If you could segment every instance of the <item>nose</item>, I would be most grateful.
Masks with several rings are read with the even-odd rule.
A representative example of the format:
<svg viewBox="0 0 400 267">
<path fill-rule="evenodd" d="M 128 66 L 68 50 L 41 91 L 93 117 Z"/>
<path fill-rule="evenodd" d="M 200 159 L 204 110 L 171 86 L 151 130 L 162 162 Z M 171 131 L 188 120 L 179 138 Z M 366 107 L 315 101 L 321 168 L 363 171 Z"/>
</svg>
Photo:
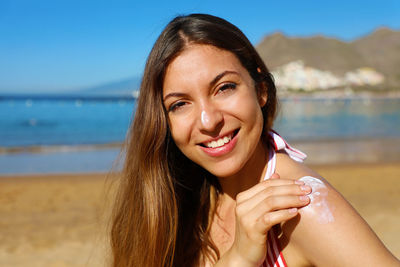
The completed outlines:
<svg viewBox="0 0 400 267">
<path fill-rule="evenodd" d="M 208 105 L 203 105 L 200 112 L 199 120 L 200 130 L 210 132 L 218 131 L 219 129 L 222 125 L 223 119 L 223 115 L 221 111 L 216 107 L 210 104 L 206 104 Z"/>
</svg>

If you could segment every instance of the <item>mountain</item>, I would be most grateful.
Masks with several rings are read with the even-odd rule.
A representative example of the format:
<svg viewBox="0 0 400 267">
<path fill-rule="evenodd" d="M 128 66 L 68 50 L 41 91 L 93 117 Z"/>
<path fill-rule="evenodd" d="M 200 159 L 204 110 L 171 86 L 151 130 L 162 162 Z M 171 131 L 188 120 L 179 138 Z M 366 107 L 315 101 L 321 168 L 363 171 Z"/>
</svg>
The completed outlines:
<svg viewBox="0 0 400 267">
<path fill-rule="evenodd" d="M 387 84 L 390 86 L 399 88 L 400 82 L 400 31 L 395 31 L 388 28 L 380 28 L 370 35 L 361 38 L 352 42 L 352 46 L 360 52 L 366 60 L 368 64 L 387 76 Z"/>
<path fill-rule="evenodd" d="M 255 47 L 268 67 L 272 70 L 293 61 L 301 60 L 307 66 L 324 71 L 329 71 L 337 75 L 343 75 L 347 72 L 360 68 L 367 67 L 372 68 L 381 73 L 385 76 L 384 87 L 398 89 L 400 88 L 400 31 L 396 31 L 388 28 L 380 28 L 368 35 L 350 42 L 340 40 L 319 35 L 305 38 L 294 38 L 286 36 L 279 32 L 267 36 Z"/>
<path fill-rule="evenodd" d="M 289 37 L 279 32 L 267 36 L 255 47 L 270 70 L 274 70 L 292 62 L 303 62 L 304 66 L 317 70 L 326 71 L 338 76 L 343 76 L 347 73 L 356 71 L 361 68 L 371 68 L 384 75 L 384 84 L 375 85 L 380 88 L 395 89 L 400 89 L 400 31 L 382 27 L 376 30 L 370 34 L 350 42 L 345 41 L 320 35 L 304 38 Z M 79 90 L 74 92 L 80 94 L 91 96 L 131 96 L 133 92 L 139 90 L 141 77 L 138 76 L 108 83 Z"/>
<path fill-rule="evenodd" d="M 112 82 L 82 89 L 78 91 L 79 93 L 87 95 L 99 95 L 106 96 L 110 95 L 114 96 L 119 95 L 121 96 L 132 95 L 133 92 L 139 90 L 141 80 L 141 76 L 137 76 L 135 77 L 129 78 Z"/>
</svg>

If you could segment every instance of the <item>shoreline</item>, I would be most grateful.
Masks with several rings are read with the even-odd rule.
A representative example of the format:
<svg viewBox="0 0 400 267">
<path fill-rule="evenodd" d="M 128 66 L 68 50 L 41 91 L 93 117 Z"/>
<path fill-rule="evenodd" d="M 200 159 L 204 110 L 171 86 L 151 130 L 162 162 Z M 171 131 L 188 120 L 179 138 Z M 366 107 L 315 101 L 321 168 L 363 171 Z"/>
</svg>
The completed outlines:
<svg viewBox="0 0 400 267">
<path fill-rule="evenodd" d="M 2 241 L 0 245 L 0 265 L 20 267 L 25 266 L 38 266 L 42 267 L 59 266 L 80 267 L 87 266 L 106 266 L 108 259 L 108 231 L 110 211 L 115 190 L 116 180 L 112 173 L 101 172 L 85 174 L 56 174 L 15 176 L 11 175 L 0 178 L 0 237 Z M 355 208 L 362 216 L 394 255 L 400 258 L 400 238 L 398 234 L 400 222 L 400 205 L 400 165 L 393 163 L 350 163 L 346 164 L 309 165 L 327 179 Z"/>
<path fill-rule="evenodd" d="M 278 99 L 281 100 L 299 99 L 310 100 L 314 99 L 319 100 L 344 100 L 349 99 L 347 100 L 379 99 L 400 99 L 400 90 L 364 90 L 359 91 L 357 90 L 342 88 L 344 89 L 334 89 L 307 91 L 300 92 L 292 91 L 278 91 Z"/>
<path fill-rule="evenodd" d="M 72 152 L 100 150 L 111 149 L 120 149 L 124 146 L 124 142 L 112 142 L 110 143 L 86 144 L 71 144 L 39 145 L 15 146 L 0 146 L 0 155 L 28 153 L 34 154 L 51 153 L 55 153 Z M 400 140 L 400 136 L 369 136 L 355 137 L 352 136 L 348 137 L 314 137 L 307 139 L 295 139 L 285 138 L 291 144 L 295 144 L 299 145 L 304 144 L 314 144 L 329 143 L 342 144 L 340 143 L 358 142 L 367 143 L 373 141 L 392 142 Z"/>
<path fill-rule="evenodd" d="M 93 144 L 80 144 L 64 145 L 66 144 L 58 145 L 43 145 L 21 146 L 9 146 L 11 147 L 0 146 L 0 155 L 11 154 L 32 153 L 30 154 L 53 153 L 71 152 L 88 151 L 96 150 L 113 149 L 121 149 L 123 143 L 121 142 L 119 143 L 115 143 Z"/>
<path fill-rule="evenodd" d="M 112 143 L 110 144 L 71 146 L 41 146 L 17 148 L 12 148 L 9 153 L 4 153 L 9 150 L 0 148 L 0 178 L 10 175 L 21 176 L 33 174 L 44 175 L 66 173 L 73 173 L 77 174 L 81 173 L 106 172 L 110 170 L 118 170 L 122 167 L 124 156 L 121 143 Z M 385 138 L 359 138 L 337 139 L 303 140 L 288 140 L 289 144 L 302 151 L 307 155 L 306 164 L 314 165 L 357 164 L 377 164 L 389 162 L 394 163 L 400 163 L 400 137 L 389 137 Z"/>
</svg>

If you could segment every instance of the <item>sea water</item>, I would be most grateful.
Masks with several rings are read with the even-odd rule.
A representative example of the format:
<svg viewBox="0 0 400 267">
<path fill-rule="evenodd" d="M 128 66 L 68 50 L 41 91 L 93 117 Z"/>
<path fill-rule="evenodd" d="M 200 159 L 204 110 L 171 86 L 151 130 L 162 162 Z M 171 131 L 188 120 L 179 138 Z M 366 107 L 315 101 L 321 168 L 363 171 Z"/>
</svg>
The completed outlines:
<svg viewBox="0 0 400 267">
<path fill-rule="evenodd" d="M 135 106 L 135 102 L 123 100 L 117 101 L 106 100 L 102 101 L 63 100 L 31 100 L 6 100 L 0 101 L 0 147 L 13 147 L 55 145 L 65 145 L 100 144 L 122 142 L 127 131 Z"/>
<path fill-rule="evenodd" d="M 134 100 L 117 100 L 113 99 L 93 100 L 66 99 L 46 100 L 21 99 L 17 100 L 3 98 L 0 103 L 0 174 L 58 172 L 106 171 L 110 169 L 113 161 L 119 153 L 119 148 L 105 148 L 99 149 L 99 145 L 123 142 L 134 114 L 136 104 Z M 384 98 L 318 99 L 309 98 L 291 99 L 281 99 L 281 105 L 274 127 L 283 137 L 293 142 L 316 140 L 343 140 L 368 138 L 372 139 L 393 138 L 400 141 L 400 99 Z M 32 147 L 41 153 L 32 152 Z M 13 150 L 20 153 L 8 153 Z"/>
<path fill-rule="evenodd" d="M 310 99 L 284 99 L 281 101 L 282 107 L 275 126 L 284 136 L 290 140 L 311 140 L 342 139 L 377 138 L 400 138 L 400 98 L 359 98 L 337 99 Z"/>
</svg>

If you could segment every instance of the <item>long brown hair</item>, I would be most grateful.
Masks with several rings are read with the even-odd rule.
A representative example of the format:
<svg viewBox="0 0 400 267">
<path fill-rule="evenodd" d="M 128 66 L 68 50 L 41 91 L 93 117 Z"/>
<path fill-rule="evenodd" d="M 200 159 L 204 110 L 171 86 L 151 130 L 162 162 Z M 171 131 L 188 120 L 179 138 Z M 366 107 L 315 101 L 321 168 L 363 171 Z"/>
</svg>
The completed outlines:
<svg viewBox="0 0 400 267">
<path fill-rule="evenodd" d="M 176 146 L 170 134 L 167 117 L 162 100 L 164 74 L 168 64 L 182 52 L 188 44 L 208 44 L 234 53 L 254 80 L 258 95 L 267 93 L 267 103 L 262 109 L 264 120 L 264 132 L 272 127 L 276 111 L 276 91 L 272 76 L 256 51 L 244 34 L 235 26 L 220 18 L 203 14 L 192 14 L 177 17 L 170 22 L 159 36 L 147 60 L 142 82 L 135 116 L 130 128 L 125 147 L 126 157 L 119 191 L 114 209 L 111 233 L 111 244 L 113 256 L 113 266 L 193 266 L 199 263 L 200 257 L 208 257 L 215 260 L 219 258 L 219 253 L 209 236 L 210 225 L 215 211 L 215 202 L 221 190 L 217 178 L 185 157 Z"/>
</svg>

